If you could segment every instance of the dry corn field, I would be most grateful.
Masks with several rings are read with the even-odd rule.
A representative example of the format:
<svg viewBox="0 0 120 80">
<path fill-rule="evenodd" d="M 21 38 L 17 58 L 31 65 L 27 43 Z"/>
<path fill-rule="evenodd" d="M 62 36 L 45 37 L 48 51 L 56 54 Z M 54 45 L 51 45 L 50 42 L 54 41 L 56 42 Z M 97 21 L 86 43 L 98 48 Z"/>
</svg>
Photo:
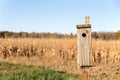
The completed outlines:
<svg viewBox="0 0 120 80">
<path fill-rule="evenodd" d="M 31 65 L 39 66 L 45 68 L 49 68 L 54 69 L 59 71 L 63 71 L 69 73 L 81 74 L 81 70 L 78 70 L 76 65 L 77 57 L 77 43 L 76 39 L 36 39 L 27 38 L 23 39 L 0 39 L 0 61 L 4 61 L 13 63 L 17 63 Z M 99 79 L 100 80 L 101 76 L 105 76 L 105 77 L 105 78 L 101 80 L 112 80 L 115 76 L 116 78 L 115 80 L 119 79 L 120 73 L 120 41 L 118 40 L 111 40 L 107 41 L 101 40 L 92 40 L 92 47 L 93 63 L 94 67 L 87 69 L 87 70 L 91 76 L 95 77 L 98 75 L 100 76 L 95 79 L 95 80 Z M 110 79 L 107 77 L 106 76 L 106 75 L 112 76 L 112 78 Z M 109 70 L 113 69 L 111 73 L 110 74 Z M 117 67 L 115 65 L 115 69 L 113 68 L 115 64 Z M 113 75 L 117 73 L 119 74 L 115 75 Z M 106 71 L 108 72 L 103 72 Z M 92 80 L 94 80 L 93 78 Z M 106 66 L 107 65 L 109 66 Z M 106 67 L 108 68 L 105 68 Z"/>
</svg>

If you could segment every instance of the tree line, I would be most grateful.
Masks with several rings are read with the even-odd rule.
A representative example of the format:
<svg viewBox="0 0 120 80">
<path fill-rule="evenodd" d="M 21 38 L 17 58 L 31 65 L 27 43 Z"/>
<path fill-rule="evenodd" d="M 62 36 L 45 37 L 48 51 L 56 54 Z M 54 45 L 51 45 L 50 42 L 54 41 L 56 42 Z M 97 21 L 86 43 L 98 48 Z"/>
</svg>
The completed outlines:
<svg viewBox="0 0 120 80">
<path fill-rule="evenodd" d="M 5 31 L 1 31 L 0 34 L 0 38 L 59 38 L 57 39 L 66 38 L 76 38 L 77 36 L 77 34 L 73 34 L 73 33 L 68 34 L 54 33 L 49 33 L 51 32 L 45 33 L 46 32 L 41 33 L 31 32 L 32 33 L 24 32 L 13 32 Z M 120 39 L 120 31 L 116 31 L 118 32 L 92 32 L 92 38 L 96 39 L 109 40 Z"/>
<path fill-rule="evenodd" d="M 116 31 L 118 32 L 92 32 L 92 38 L 96 39 L 109 40 L 113 40 L 120 39 L 120 31 Z"/>
<path fill-rule="evenodd" d="M 68 34 L 54 33 L 47 32 L 45 33 L 46 32 L 41 33 L 31 32 L 32 33 L 24 32 L 13 32 L 5 31 L 1 31 L 0 34 L 0 38 L 60 38 L 58 39 L 65 38 L 72 38 L 75 36 L 71 33 L 72 34 Z"/>
</svg>

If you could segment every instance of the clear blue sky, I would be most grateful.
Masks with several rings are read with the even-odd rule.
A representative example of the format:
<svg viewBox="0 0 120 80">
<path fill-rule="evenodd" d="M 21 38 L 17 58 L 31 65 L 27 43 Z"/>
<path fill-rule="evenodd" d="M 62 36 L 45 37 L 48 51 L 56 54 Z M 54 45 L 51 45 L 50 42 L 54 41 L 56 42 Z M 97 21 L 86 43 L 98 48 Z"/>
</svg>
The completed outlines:
<svg viewBox="0 0 120 80">
<path fill-rule="evenodd" d="M 18 32 L 22 31 L 29 32 L 50 32 L 55 33 L 53 32 L 62 33 L 76 33 L 76 25 L 79 24 L 83 24 L 85 16 L 90 16 L 90 22 L 92 26 L 92 31 L 114 31 L 120 30 L 120 0 L 0 0 L 0 30 L 5 30 Z"/>
</svg>

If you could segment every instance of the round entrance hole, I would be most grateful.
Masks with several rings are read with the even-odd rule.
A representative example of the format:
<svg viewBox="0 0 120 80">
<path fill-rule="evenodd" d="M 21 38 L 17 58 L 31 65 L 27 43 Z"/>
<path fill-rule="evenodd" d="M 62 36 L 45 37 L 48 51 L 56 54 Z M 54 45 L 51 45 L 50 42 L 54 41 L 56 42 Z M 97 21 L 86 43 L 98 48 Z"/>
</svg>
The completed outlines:
<svg viewBox="0 0 120 80">
<path fill-rule="evenodd" d="M 85 37 L 86 37 L 86 33 L 83 33 L 82 36 Z"/>
</svg>

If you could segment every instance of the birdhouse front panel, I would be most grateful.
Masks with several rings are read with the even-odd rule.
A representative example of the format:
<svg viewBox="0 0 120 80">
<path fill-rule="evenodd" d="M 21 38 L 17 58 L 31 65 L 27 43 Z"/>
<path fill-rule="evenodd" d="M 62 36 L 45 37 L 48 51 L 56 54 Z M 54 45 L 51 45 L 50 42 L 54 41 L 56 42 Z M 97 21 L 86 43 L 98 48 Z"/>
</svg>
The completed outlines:
<svg viewBox="0 0 120 80">
<path fill-rule="evenodd" d="M 78 25 L 77 28 L 77 44 L 78 48 L 77 46 L 78 51 L 77 49 L 78 53 L 77 64 L 78 67 L 87 66 L 91 66 L 92 65 L 92 61 L 91 60 L 92 57 L 91 54 L 92 56 L 91 51 L 91 27 L 90 26 L 82 27 Z"/>
</svg>

